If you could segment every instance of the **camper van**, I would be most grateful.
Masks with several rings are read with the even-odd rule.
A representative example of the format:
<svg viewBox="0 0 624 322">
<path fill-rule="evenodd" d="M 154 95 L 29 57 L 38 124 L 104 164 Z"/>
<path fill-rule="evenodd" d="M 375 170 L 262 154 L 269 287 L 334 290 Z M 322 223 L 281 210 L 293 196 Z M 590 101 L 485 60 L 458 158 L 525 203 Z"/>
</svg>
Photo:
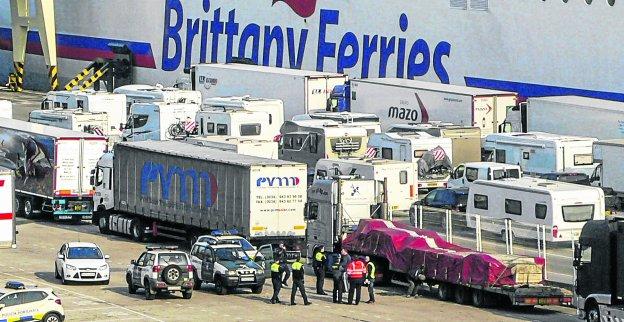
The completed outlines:
<svg viewBox="0 0 624 322">
<path fill-rule="evenodd" d="M 271 120 L 269 114 L 264 112 L 251 111 L 238 109 L 211 109 L 203 109 L 196 114 L 195 120 L 198 125 L 198 134 L 201 136 L 225 136 L 264 140 L 272 140 L 279 135 L 279 131 L 275 132 L 275 127 L 270 124 Z"/>
<path fill-rule="evenodd" d="M 418 165 L 418 189 L 433 189 L 446 186 L 452 169 L 452 143 L 451 139 L 447 138 L 434 137 L 426 133 L 375 133 L 369 138 L 368 147 L 376 149 L 376 156 L 384 159 L 411 162 Z"/>
<path fill-rule="evenodd" d="M 469 188 L 475 180 L 498 180 L 508 178 L 520 178 L 522 175 L 522 171 L 518 165 L 504 164 L 492 162 L 471 162 L 469 163 L 461 164 L 454 169 L 448 182 L 448 186 L 451 188 L 460 188 L 465 187 Z"/>
<path fill-rule="evenodd" d="M 281 130 L 280 150 L 279 159 L 298 162 L 307 164 L 310 173 L 312 172 L 318 160 L 323 158 L 334 159 L 349 157 L 362 157 L 366 151 L 368 139 L 367 132 L 364 128 L 358 127 L 346 127 L 332 120 L 304 120 L 300 121 L 288 121 L 283 124 Z"/>
<path fill-rule="evenodd" d="M 135 103 L 150 103 L 154 102 L 175 103 L 189 103 L 202 104 L 202 96 L 199 91 L 185 90 L 172 87 L 164 87 L 159 84 L 153 86 L 151 85 L 146 85 L 136 84 L 134 85 L 128 85 L 119 87 L 113 90 L 113 93 L 126 95 L 127 104 L 126 104 L 128 112 L 129 112 L 131 105 Z"/>
<path fill-rule="evenodd" d="M 504 133 L 488 135 L 483 146 L 487 156 L 485 160 L 502 163 L 519 165 L 525 173 L 538 175 L 556 172 L 577 172 L 591 175 L 596 166 L 592 156 L 592 148 L 595 138 L 572 136 L 564 136 L 540 132 L 530 132 L 526 133 Z"/>
<path fill-rule="evenodd" d="M 363 179 L 371 179 L 376 181 L 379 186 L 377 195 L 381 196 L 385 192 L 388 209 L 392 211 L 399 210 L 409 210 L 410 206 L 418 199 L 418 176 L 417 167 L 415 163 L 401 161 L 380 159 L 370 159 L 366 160 L 351 158 L 346 159 L 322 159 L 318 161 L 315 169 L 314 180 L 321 180 L 343 175 L 354 175 L 359 176 Z"/>
<path fill-rule="evenodd" d="M 476 228 L 475 215 L 481 215 L 481 229 L 489 232 L 506 235 L 505 219 L 511 220 L 511 228 L 512 236 L 516 238 L 531 239 L 537 239 L 537 225 L 545 225 L 546 233 L 546 241 L 552 242 L 571 241 L 577 239 L 584 224 L 590 220 L 600 220 L 605 218 L 604 192 L 599 188 L 535 178 L 526 177 L 518 179 L 506 179 L 491 181 L 478 180 L 472 183 L 469 192 L 467 211 L 467 223 L 469 227 Z"/>
<path fill-rule="evenodd" d="M 113 133 L 108 126 L 108 115 L 105 113 L 93 113 L 85 112 L 81 109 L 68 110 L 56 109 L 50 110 L 34 110 L 30 112 L 28 121 L 34 123 L 42 124 L 66 129 L 70 130 L 83 132 L 106 136 Z M 117 131 L 115 134 L 120 135 L 121 132 Z"/>
<path fill-rule="evenodd" d="M 381 125 L 379 117 L 374 114 L 347 112 L 317 112 L 310 114 L 303 114 L 294 116 L 292 120 L 294 121 L 307 120 L 333 120 L 345 126 L 352 126 L 365 128 L 369 136 L 375 133 L 381 133 Z"/>
<path fill-rule="evenodd" d="M 243 155 L 253 156 L 271 159 L 278 159 L 278 143 L 272 140 L 263 140 L 251 139 L 227 136 L 205 136 L 203 137 L 190 137 L 185 140 L 185 142 L 196 145 L 210 148 L 218 150 L 234 152 Z"/>
<path fill-rule="evenodd" d="M 453 156 L 452 163 L 454 167 L 467 162 L 477 162 L 481 161 L 482 140 L 481 135 L 481 128 L 457 125 L 450 123 L 434 121 L 427 123 L 417 123 L 397 124 L 391 125 L 388 131 L 390 133 L 403 133 L 407 132 L 426 133 L 435 137 L 450 138 L 452 141 L 452 154 Z"/>
<path fill-rule="evenodd" d="M 273 133 L 274 136 L 280 134 L 280 128 L 284 122 L 284 104 L 281 100 L 261 98 L 246 96 L 233 96 L 229 97 L 214 97 L 208 98 L 203 101 L 202 109 L 207 110 L 221 109 L 232 110 L 242 110 L 256 112 L 268 113 L 268 124 L 265 126 L 267 133 Z"/>
<path fill-rule="evenodd" d="M 131 113 L 127 126 L 123 132 L 123 141 L 134 141 L 182 139 L 190 134 L 195 132 L 196 128 L 194 120 L 196 115 L 200 108 L 199 104 L 173 103 L 156 102 L 152 103 L 136 103 L 131 106 Z"/>
</svg>

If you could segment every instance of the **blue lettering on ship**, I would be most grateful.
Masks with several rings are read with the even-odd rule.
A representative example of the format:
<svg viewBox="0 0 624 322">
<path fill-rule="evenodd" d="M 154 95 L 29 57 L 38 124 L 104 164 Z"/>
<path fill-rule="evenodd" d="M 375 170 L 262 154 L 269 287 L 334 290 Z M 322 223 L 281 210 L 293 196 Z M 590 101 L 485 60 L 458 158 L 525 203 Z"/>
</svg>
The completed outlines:
<svg viewBox="0 0 624 322">
<path fill-rule="evenodd" d="M 203 206 L 210 207 L 216 202 L 217 192 L 217 186 L 216 177 L 210 173 L 198 171 L 194 169 L 186 169 L 176 166 L 172 166 L 166 169 L 164 165 L 149 161 L 145 161 L 141 173 L 141 195 L 150 195 L 151 189 L 150 183 L 158 183 L 160 178 L 162 200 L 170 200 L 172 184 L 179 189 L 179 201 L 183 203 L 189 203 L 189 195 L 187 180 L 192 179 L 192 198 L 190 201 L 193 205 L 200 205 L 202 196 L 204 200 Z M 177 185 L 174 182 L 176 175 L 179 180 Z"/>
<path fill-rule="evenodd" d="M 225 37 L 225 62 L 231 62 L 233 57 L 248 58 L 260 65 L 269 66 L 274 56 L 275 66 L 301 69 L 308 44 L 309 29 L 304 28 L 299 30 L 289 26 L 263 26 L 253 23 L 243 26 L 236 21 L 236 8 L 226 12 L 220 8 L 214 8 L 210 18 L 211 6 L 210 0 L 203 0 L 203 10 L 207 18 L 186 18 L 181 0 L 166 0 L 163 40 L 162 69 L 166 71 L 176 71 L 182 64 L 186 68 L 191 67 L 193 50 L 199 46 L 199 63 L 218 62 L 218 56 L 224 49 L 220 47 L 220 36 Z M 361 65 L 361 78 L 367 78 L 371 74 L 370 65 L 374 54 L 378 54 L 378 77 L 386 77 L 389 68 L 396 68 L 396 77 L 412 79 L 427 74 L 432 66 L 438 79 L 443 83 L 449 83 L 449 76 L 443 62 L 445 57 L 451 57 L 451 44 L 445 41 L 438 42 L 433 49 L 425 39 L 418 39 L 408 46 L 406 38 L 398 36 L 364 35 L 360 38 L 353 32 L 345 32 L 337 43 L 330 41 L 332 28 L 340 24 L 340 10 L 321 9 L 319 13 L 320 17 L 316 62 L 316 71 L 325 71 L 325 65 L 330 60 L 336 61 L 336 72 L 343 73 L 350 68 Z M 409 18 L 404 12 L 399 18 L 398 25 L 400 33 L 407 34 L 409 27 Z M 391 57 L 396 57 L 396 66 L 388 67 Z M 288 59 L 287 66 L 283 66 L 285 53 Z M 183 28 L 186 35 L 184 40 L 182 34 Z M 237 49 L 234 43 L 238 37 Z"/>
</svg>

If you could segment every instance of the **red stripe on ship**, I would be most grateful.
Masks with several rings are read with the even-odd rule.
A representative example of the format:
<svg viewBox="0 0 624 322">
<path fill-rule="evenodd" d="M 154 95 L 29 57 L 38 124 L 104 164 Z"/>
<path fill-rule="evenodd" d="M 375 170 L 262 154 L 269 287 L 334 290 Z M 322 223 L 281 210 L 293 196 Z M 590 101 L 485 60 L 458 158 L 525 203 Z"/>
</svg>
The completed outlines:
<svg viewBox="0 0 624 322">
<path fill-rule="evenodd" d="M 13 219 L 13 213 L 0 213 L 0 220 L 9 220 Z"/>
</svg>

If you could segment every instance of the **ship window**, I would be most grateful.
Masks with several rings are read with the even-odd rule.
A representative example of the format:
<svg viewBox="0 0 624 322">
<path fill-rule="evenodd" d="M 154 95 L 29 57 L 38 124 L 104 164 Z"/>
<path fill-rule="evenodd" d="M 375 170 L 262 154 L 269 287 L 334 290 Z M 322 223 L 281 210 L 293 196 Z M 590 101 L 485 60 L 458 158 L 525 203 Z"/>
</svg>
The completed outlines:
<svg viewBox="0 0 624 322">
<path fill-rule="evenodd" d="M 590 5 L 591 4 L 593 0 L 585 0 L 588 5 Z"/>
<path fill-rule="evenodd" d="M 450 8 L 456 9 L 467 10 L 467 0 L 450 0 Z"/>
<path fill-rule="evenodd" d="M 615 0 L 607 0 L 607 2 L 610 6 L 614 6 Z"/>
<path fill-rule="evenodd" d="M 486 11 L 489 9 L 488 0 L 470 0 L 470 9 L 473 10 Z"/>
</svg>

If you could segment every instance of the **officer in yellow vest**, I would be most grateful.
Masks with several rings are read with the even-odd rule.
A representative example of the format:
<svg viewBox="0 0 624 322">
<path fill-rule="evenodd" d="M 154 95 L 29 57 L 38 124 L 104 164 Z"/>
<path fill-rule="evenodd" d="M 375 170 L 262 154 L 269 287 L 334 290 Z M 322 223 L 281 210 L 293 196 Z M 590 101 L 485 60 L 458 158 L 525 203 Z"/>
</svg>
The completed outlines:
<svg viewBox="0 0 624 322">
<path fill-rule="evenodd" d="M 305 306 L 312 304 L 308 300 L 305 290 L 304 281 L 305 272 L 304 271 L 304 263 L 303 265 L 304 260 L 299 256 L 297 260 L 292 265 L 292 272 L 293 282 L 291 294 L 291 305 L 296 305 L 295 300 L 295 296 L 298 288 L 299 289 L 302 297 L 303 297 Z"/>
<path fill-rule="evenodd" d="M 313 267 L 316 278 L 316 290 L 317 294 L 322 295 L 328 295 L 324 291 L 323 287 L 324 287 L 325 274 L 326 268 L 327 258 L 324 251 L 324 246 L 319 246 L 317 250 L 314 255 Z"/>
<path fill-rule="evenodd" d="M 271 299 L 271 304 L 280 303 L 281 303 L 279 299 L 279 294 L 282 286 L 282 282 L 281 277 L 283 272 L 283 268 L 280 262 L 276 260 L 270 267 L 271 271 L 271 277 L 273 289 L 273 295 Z"/>
<path fill-rule="evenodd" d="M 366 256 L 365 259 L 367 271 L 366 277 L 365 284 L 367 284 L 368 289 L 369 299 L 366 303 L 370 304 L 375 303 L 374 289 L 374 285 L 376 270 L 375 264 L 371 261 L 369 256 Z"/>
</svg>

